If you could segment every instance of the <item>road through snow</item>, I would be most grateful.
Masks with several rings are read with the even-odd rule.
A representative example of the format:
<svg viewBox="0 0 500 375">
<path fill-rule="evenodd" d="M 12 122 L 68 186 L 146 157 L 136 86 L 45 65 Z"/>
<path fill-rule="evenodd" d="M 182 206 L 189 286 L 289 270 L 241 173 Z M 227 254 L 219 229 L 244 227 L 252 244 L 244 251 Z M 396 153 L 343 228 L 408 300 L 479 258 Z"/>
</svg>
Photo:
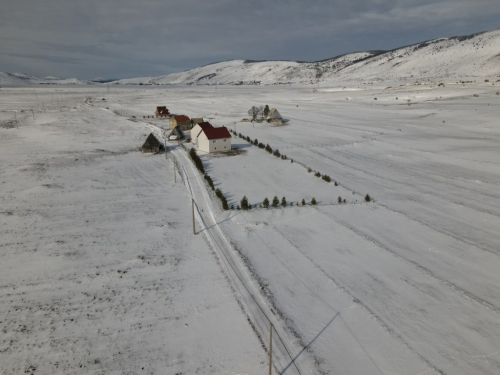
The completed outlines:
<svg viewBox="0 0 500 375">
<path fill-rule="evenodd" d="M 213 213 L 212 203 L 204 184 L 184 150 L 178 148 L 170 154 L 175 157 L 175 161 L 181 165 L 180 171 L 191 196 L 195 203 L 197 221 L 202 224 L 202 229 L 197 231 L 197 235 L 204 232 L 225 267 L 226 271 L 231 278 L 240 294 L 246 309 L 250 316 L 254 327 L 261 340 L 268 346 L 268 342 L 270 323 L 274 326 L 273 338 L 273 359 L 275 368 L 282 374 L 305 374 L 314 373 L 314 365 L 312 360 L 298 341 L 285 327 L 284 323 L 275 313 L 260 293 L 251 275 L 247 272 L 247 268 L 221 231 Z"/>
</svg>

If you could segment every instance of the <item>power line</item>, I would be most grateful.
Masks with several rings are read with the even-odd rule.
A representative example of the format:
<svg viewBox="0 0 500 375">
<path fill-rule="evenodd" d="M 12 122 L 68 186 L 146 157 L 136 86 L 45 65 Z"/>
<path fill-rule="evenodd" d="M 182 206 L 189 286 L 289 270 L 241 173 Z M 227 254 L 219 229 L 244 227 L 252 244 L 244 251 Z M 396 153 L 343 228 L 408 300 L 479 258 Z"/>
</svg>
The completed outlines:
<svg viewBox="0 0 500 375">
<path fill-rule="evenodd" d="M 244 281 L 243 281 L 227 256 L 215 238 L 213 234 L 207 227 L 206 223 L 201 214 L 198 205 L 195 201 L 197 211 L 200 218 L 204 225 L 213 241 L 219 249 L 236 276 L 239 280 L 248 293 L 269 323 L 272 323 L 271 319 L 269 318 L 264 310 L 255 297 L 248 288 Z M 277 330 L 275 330 L 278 337 L 289 357 L 294 366 L 300 375 L 302 375 L 294 359 L 290 353 L 283 340 L 281 336 Z M 189 180 L 189 176 L 186 171 L 184 166 L 182 166 L 186 176 L 186 180 L 190 193 L 192 199 L 194 200 L 194 194 Z"/>
</svg>

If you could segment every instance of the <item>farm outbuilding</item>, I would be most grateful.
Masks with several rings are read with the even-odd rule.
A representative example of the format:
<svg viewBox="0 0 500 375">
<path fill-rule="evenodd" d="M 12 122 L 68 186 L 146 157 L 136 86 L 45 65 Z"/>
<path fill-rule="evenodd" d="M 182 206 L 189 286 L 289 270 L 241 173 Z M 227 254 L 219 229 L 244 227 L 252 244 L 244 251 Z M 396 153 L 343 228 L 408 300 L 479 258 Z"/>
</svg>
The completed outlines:
<svg viewBox="0 0 500 375">
<path fill-rule="evenodd" d="M 186 138 L 186 137 L 185 133 L 181 130 L 179 126 L 177 126 L 171 131 L 167 138 L 169 141 L 182 140 Z"/>
<path fill-rule="evenodd" d="M 156 116 L 161 117 L 170 117 L 170 113 L 166 106 L 157 106 L 157 108 L 155 114 Z"/>
<path fill-rule="evenodd" d="M 191 118 L 191 122 L 193 126 L 193 127 L 197 124 L 204 122 L 204 119 L 200 117 L 201 118 Z"/>
<path fill-rule="evenodd" d="M 174 129 L 177 126 L 179 126 L 181 130 L 186 131 L 184 130 L 189 130 L 192 128 L 192 124 L 190 119 L 188 116 L 184 115 L 177 115 L 172 117 L 171 116 L 169 124 L 170 130 Z"/>
<path fill-rule="evenodd" d="M 282 118 L 280 114 L 276 108 L 272 108 L 269 113 L 267 118 L 267 122 L 277 122 L 281 123 L 283 119 Z"/>
<path fill-rule="evenodd" d="M 161 148 L 163 148 L 159 140 L 155 137 L 153 133 L 150 133 L 150 134 L 147 138 L 142 147 L 142 153 L 159 153 Z"/>
<path fill-rule="evenodd" d="M 209 153 L 231 151 L 231 135 L 226 127 L 212 128 L 214 127 L 207 127 L 202 129 L 197 138 L 197 142 L 198 150 L 203 151 Z"/>
</svg>

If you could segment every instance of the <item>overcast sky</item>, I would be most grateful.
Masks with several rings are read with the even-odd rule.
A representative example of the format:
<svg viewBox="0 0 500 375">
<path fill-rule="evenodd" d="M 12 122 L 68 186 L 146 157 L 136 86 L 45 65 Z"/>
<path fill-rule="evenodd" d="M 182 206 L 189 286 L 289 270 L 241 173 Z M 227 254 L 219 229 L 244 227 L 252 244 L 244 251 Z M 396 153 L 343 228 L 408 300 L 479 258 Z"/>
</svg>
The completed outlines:
<svg viewBox="0 0 500 375">
<path fill-rule="evenodd" d="M 66 78 L 92 79 L 97 77 L 124 78 L 161 75 L 185 70 L 218 61 L 233 59 L 315 61 L 354 51 L 390 49 L 438 37 L 462 35 L 500 28 L 500 0 L 176 0 L 4 0 L 0 13 L 0 71 L 26 73 L 42 77 L 50 75 Z"/>
</svg>

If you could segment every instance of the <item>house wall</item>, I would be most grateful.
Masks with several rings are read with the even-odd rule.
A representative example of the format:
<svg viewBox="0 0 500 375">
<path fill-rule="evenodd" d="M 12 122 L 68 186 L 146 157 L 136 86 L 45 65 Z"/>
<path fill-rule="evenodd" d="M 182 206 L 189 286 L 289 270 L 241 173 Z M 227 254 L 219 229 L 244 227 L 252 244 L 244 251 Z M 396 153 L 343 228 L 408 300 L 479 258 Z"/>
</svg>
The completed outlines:
<svg viewBox="0 0 500 375">
<path fill-rule="evenodd" d="M 201 128 L 197 123 L 191 130 L 190 135 L 193 143 L 196 143 L 197 141 L 197 139 L 195 137 L 200 133 L 202 129 Z"/>
<path fill-rule="evenodd" d="M 198 138 L 198 150 L 203 151 L 208 153 L 230 151 L 231 149 L 231 138 L 225 138 L 221 139 L 209 140 L 203 132 Z"/>
<path fill-rule="evenodd" d="M 187 122 L 181 122 L 176 125 L 179 125 L 180 129 L 184 131 L 186 130 L 190 130 L 191 128 L 191 122 L 189 121 L 185 121 Z"/>
<path fill-rule="evenodd" d="M 177 126 L 177 122 L 174 117 L 171 117 L 169 121 L 169 126 L 170 130 L 172 130 Z"/>
</svg>

